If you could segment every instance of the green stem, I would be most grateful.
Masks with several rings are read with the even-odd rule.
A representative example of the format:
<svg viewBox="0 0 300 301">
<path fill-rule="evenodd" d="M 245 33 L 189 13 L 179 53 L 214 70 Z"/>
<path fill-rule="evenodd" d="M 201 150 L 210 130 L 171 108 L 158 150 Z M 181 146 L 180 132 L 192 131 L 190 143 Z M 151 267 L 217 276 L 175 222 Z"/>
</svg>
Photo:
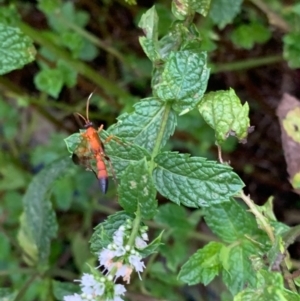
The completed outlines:
<svg viewBox="0 0 300 301">
<path fill-rule="evenodd" d="M 158 133 L 154 146 L 151 157 L 152 159 L 150 163 L 150 172 L 152 172 L 154 168 L 154 162 L 153 160 L 159 152 L 160 148 L 163 138 L 167 124 L 167 123 L 171 109 L 171 105 L 170 103 L 166 103 L 164 112 L 162 118 L 161 126 Z"/>
<path fill-rule="evenodd" d="M 272 64 L 284 61 L 283 57 L 280 55 L 276 55 L 272 56 L 257 58 L 246 60 L 227 63 L 221 64 L 216 63 L 216 64 L 211 66 L 211 73 L 217 73 L 227 71 L 235 71 L 249 69 Z"/>
<path fill-rule="evenodd" d="M 239 196 L 248 206 L 257 219 L 258 220 L 259 220 L 263 228 L 267 234 L 272 243 L 276 242 L 275 241 L 275 239 L 273 231 L 271 226 L 267 223 L 266 219 L 257 208 L 255 204 L 253 202 L 249 197 L 245 195 L 243 191 L 242 190 Z"/>
<path fill-rule="evenodd" d="M 17 295 L 14 300 L 15 301 L 20 301 L 24 299 L 24 296 L 26 292 L 29 288 L 31 284 L 39 275 L 40 274 L 36 273 L 32 275 L 31 276 L 23 285 L 19 291 Z"/>
<path fill-rule="evenodd" d="M 122 89 L 117 85 L 105 77 L 101 75 L 86 64 L 78 60 L 73 59 L 70 54 L 66 51 L 60 48 L 49 40 L 43 33 L 31 27 L 24 23 L 20 22 L 18 25 L 23 32 L 30 37 L 37 43 L 47 48 L 56 56 L 60 59 L 64 60 L 77 72 L 87 78 L 99 87 L 105 91 L 108 95 L 112 95 L 118 97 L 126 98 L 131 97 L 126 91 Z"/>
<path fill-rule="evenodd" d="M 128 241 L 128 245 L 131 247 L 135 246 L 134 245 L 135 239 L 137 236 L 140 226 L 141 218 L 141 214 L 139 206 L 138 207 L 136 212 L 136 216 L 133 222 L 133 226 L 130 237 Z"/>
</svg>

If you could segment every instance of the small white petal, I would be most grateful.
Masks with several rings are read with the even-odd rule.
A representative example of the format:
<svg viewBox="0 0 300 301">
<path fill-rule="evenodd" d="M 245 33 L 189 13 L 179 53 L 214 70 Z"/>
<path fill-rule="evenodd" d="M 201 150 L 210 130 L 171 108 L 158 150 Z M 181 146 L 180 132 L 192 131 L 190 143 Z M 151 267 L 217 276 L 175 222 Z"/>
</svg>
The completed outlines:
<svg viewBox="0 0 300 301">
<path fill-rule="evenodd" d="M 135 242 L 135 246 L 139 249 L 144 249 L 147 245 L 147 244 L 142 238 L 138 236 L 137 238 L 136 236 Z"/>
<path fill-rule="evenodd" d="M 142 232 L 142 236 L 141 234 L 143 240 L 148 241 L 149 240 L 148 235 L 145 231 L 143 234 Z"/>
<path fill-rule="evenodd" d="M 143 272 L 143 271 L 145 267 L 144 262 L 141 261 L 142 258 L 140 256 L 136 255 L 130 255 L 128 259 L 129 259 L 130 264 L 135 268 L 136 272 Z"/>
<path fill-rule="evenodd" d="M 81 301 L 83 300 L 80 295 L 76 294 L 68 296 L 65 296 L 63 300 L 66 301 Z"/>
<path fill-rule="evenodd" d="M 120 284 L 116 284 L 114 288 L 115 295 L 125 295 L 123 294 L 127 291 L 126 290 L 125 286 Z"/>
</svg>

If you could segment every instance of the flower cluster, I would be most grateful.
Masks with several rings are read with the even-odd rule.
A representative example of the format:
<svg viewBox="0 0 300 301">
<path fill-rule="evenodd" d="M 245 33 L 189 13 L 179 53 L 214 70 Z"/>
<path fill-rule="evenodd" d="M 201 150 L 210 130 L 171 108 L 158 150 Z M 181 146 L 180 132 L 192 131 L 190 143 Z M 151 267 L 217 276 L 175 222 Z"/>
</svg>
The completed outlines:
<svg viewBox="0 0 300 301">
<path fill-rule="evenodd" d="M 140 279 L 141 279 L 140 273 L 144 270 L 145 266 L 142 261 L 142 257 L 139 252 L 147 246 L 148 236 L 146 232 L 148 228 L 146 227 L 142 227 L 138 236 L 135 237 L 134 246 L 130 246 L 129 241 L 131 232 L 132 224 L 130 220 L 128 220 L 125 225 L 123 225 L 114 233 L 113 238 L 113 243 L 109 245 L 99 253 L 99 258 L 100 266 L 104 266 L 106 273 L 114 275 L 114 278 L 122 277 L 125 282 L 130 283 L 130 275 L 134 269 L 138 274 Z"/>
<path fill-rule="evenodd" d="M 145 266 L 142 260 L 141 251 L 147 246 L 148 236 L 146 232 L 149 229 L 146 227 L 142 227 L 134 238 L 134 242 L 130 243 L 131 237 L 132 223 L 129 219 L 124 225 L 120 226 L 118 230 L 113 235 L 113 242 L 99 252 L 98 258 L 100 263 L 99 267 L 104 267 L 104 276 L 95 270 L 92 270 L 92 274 L 85 273 L 80 280 L 74 280 L 80 282 L 81 294 L 76 294 L 64 297 L 64 301 L 114 301 L 122 301 L 122 296 L 126 291 L 125 287 L 120 284 L 115 284 L 116 280 L 120 277 L 128 284 L 130 281 L 130 276 L 134 270 L 138 273 L 140 280 L 141 278 L 140 273 L 144 271 Z"/>
</svg>

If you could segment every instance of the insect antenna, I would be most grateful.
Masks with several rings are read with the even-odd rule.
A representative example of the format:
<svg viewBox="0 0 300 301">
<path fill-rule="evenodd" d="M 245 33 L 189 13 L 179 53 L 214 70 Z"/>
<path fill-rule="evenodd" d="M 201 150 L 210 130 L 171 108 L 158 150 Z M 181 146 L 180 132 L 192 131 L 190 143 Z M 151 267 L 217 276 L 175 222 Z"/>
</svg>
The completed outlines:
<svg viewBox="0 0 300 301">
<path fill-rule="evenodd" d="M 77 117 L 83 118 L 82 119 L 86 125 L 88 122 L 88 120 L 81 114 L 76 112 L 75 114 L 74 112 L 74 116 L 76 117 L 77 121 L 81 120 Z M 81 121 L 80 123 L 82 124 Z"/>
<path fill-rule="evenodd" d="M 86 107 L 86 119 L 88 123 L 89 121 L 89 108 L 90 100 L 93 95 L 95 91 L 95 89 L 89 96 L 87 100 Z"/>
</svg>

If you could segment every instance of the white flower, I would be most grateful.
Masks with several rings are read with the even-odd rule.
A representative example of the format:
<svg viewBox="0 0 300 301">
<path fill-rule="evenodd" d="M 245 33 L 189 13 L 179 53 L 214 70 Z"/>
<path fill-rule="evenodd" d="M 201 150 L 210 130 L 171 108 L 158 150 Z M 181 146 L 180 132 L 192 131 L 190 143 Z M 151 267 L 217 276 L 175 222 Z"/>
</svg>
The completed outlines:
<svg viewBox="0 0 300 301">
<path fill-rule="evenodd" d="M 116 284 L 114 288 L 115 295 L 124 295 L 124 294 L 126 291 L 125 286 L 120 284 Z"/>
<path fill-rule="evenodd" d="M 141 234 L 143 240 L 148 241 L 149 240 L 148 235 L 145 231 L 143 234 L 142 232 L 142 236 Z"/>
<path fill-rule="evenodd" d="M 83 301 L 83 300 L 80 295 L 76 294 L 68 296 L 66 296 L 64 297 L 64 301 Z"/>
<path fill-rule="evenodd" d="M 111 266 L 112 262 L 113 257 L 114 259 L 115 253 L 115 252 L 111 250 L 107 249 L 103 249 L 100 253 L 98 259 L 100 263 L 100 266 L 104 266 L 107 269 Z"/>
<path fill-rule="evenodd" d="M 114 232 L 113 238 L 113 242 L 114 242 L 116 246 L 123 246 L 124 241 L 123 237 L 124 239 L 124 232 L 123 228 L 120 227 L 116 232 Z"/>
<path fill-rule="evenodd" d="M 118 257 L 125 255 L 126 251 L 124 247 L 122 246 L 118 246 L 114 251 L 115 256 Z"/>
<path fill-rule="evenodd" d="M 138 237 L 135 238 L 135 244 L 136 248 L 140 249 L 144 249 L 147 245 L 147 244 L 142 238 L 138 236 Z"/>
<path fill-rule="evenodd" d="M 144 262 L 141 261 L 142 258 L 140 256 L 136 255 L 130 255 L 129 258 L 128 257 L 130 263 L 134 268 L 138 274 L 141 281 L 141 279 L 140 272 L 144 272 L 143 271 L 145 267 Z"/>
</svg>

